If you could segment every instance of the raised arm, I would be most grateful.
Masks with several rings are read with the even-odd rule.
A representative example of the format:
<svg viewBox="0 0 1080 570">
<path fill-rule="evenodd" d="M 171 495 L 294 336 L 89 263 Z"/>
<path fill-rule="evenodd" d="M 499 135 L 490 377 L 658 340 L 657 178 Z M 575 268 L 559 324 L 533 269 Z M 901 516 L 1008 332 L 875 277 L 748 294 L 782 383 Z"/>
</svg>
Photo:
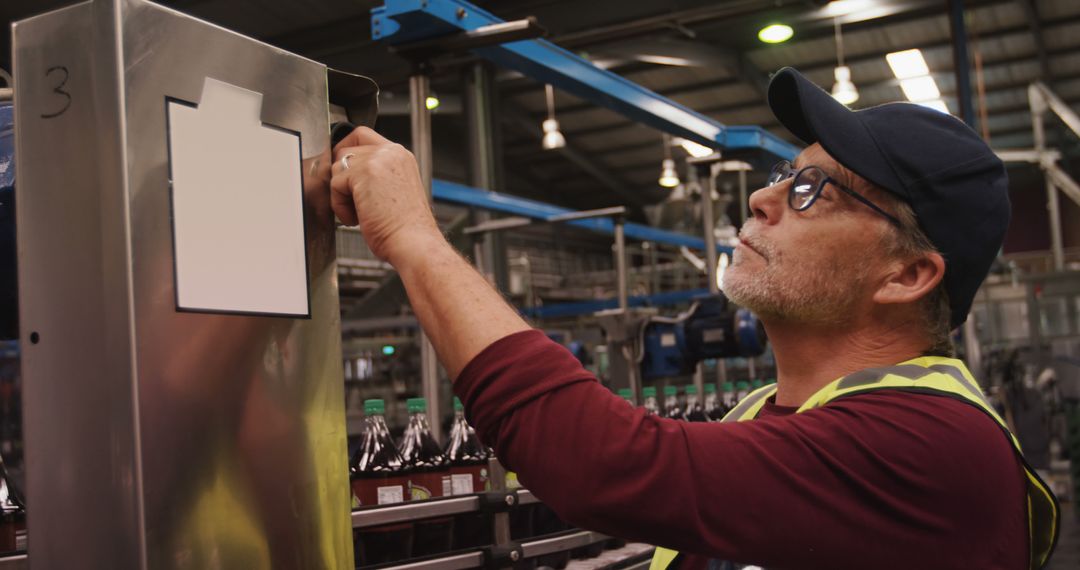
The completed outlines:
<svg viewBox="0 0 1080 570">
<path fill-rule="evenodd" d="M 492 286 L 445 240 L 434 219 L 412 153 L 365 127 L 359 127 L 335 148 L 331 186 L 333 210 L 346 225 L 360 224 L 365 239 L 375 254 L 393 265 L 401 277 L 416 315 L 451 378 L 455 378 L 469 361 L 497 339 L 530 328 Z"/>
</svg>

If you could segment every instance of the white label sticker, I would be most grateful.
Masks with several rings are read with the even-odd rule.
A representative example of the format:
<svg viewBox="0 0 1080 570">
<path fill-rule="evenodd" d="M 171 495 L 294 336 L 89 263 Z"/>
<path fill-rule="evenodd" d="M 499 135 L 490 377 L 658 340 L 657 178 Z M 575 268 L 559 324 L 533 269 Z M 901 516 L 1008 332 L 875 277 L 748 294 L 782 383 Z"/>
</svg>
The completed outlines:
<svg viewBox="0 0 1080 570">
<path fill-rule="evenodd" d="M 442 496 L 446 497 L 453 495 L 453 489 L 452 476 L 446 475 L 441 478 Z"/>
<path fill-rule="evenodd" d="M 474 493 L 473 478 L 471 474 L 454 474 L 452 477 L 452 481 L 453 495 L 462 495 Z"/>
<path fill-rule="evenodd" d="M 703 331 L 702 335 L 703 337 L 703 342 L 709 343 L 716 342 L 720 342 L 724 341 L 725 335 L 723 329 L 708 329 Z"/>
<path fill-rule="evenodd" d="M 402 485 L 396 485 L 392 486 L 377 487 L 377 504 L 385 504 L 400 503 L 404 501 L 404 493 Z"/>
<path fill-rule="evenodd" d="M 660 339 L 660 343 L 662 347 L 671 347 L 676 345 L 676 335 L 672 333 L 662 333 Z"/>
<path fill-rule="evenodd" d="M 183 310 L 309 316 L 308 286 L 299 133 L 261 123 L 262 94 L 206 77 L 199 106 L 173 100 L 167 102 L 168 131 L 177 308 Z"/>
</svg>

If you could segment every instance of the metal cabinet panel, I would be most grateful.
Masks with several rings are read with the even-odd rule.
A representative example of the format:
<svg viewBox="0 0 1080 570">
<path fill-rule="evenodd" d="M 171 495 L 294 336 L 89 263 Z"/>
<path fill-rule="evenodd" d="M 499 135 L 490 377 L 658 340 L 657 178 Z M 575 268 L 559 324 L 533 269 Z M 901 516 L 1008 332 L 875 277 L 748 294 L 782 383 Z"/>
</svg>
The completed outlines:
<svg viewBox="0 0 1080 570">
<path fill-rule="evenodd" d="M 326 67 L 143 0 L 96 0 L 17 23 L 14 29 L 17 129 L 19 263 L 30 514 L 30 554 L 36 569 L 353 568 L 334 235 L 325 173 L 330 165 Z M 166 120 L 166 97 L 197 103 L 207 76 L 263 95 L 261 121 L 300 133 L 303 205 L 310 298 L 310 319 L 177 311 L 175 291 Z"/>
</svg>

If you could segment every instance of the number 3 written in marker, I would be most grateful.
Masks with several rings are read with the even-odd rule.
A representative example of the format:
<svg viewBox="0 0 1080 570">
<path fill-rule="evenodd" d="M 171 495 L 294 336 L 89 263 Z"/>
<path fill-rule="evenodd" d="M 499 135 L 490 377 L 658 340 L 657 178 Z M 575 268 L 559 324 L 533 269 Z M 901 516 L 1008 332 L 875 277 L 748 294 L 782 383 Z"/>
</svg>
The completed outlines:
<svg viewBox="0 0 1080 570">
<path fill-rule="evenodd" d="M 63 89 L 69 77 L 69 70 L 64 66 L 54 66 L 47 69 L 45 74 L 47 78 L 51 76 L 55 76 L 59 77 L 59 83 L 53 87 L 53 92 L 63 97 L 64 99 L 62 106 L 54 112 L 41 114 L 41 118 L 48 119 L 57 117 L 65 113 L 71 105 L 72 101 L 72 95 Z"/>
</svg>

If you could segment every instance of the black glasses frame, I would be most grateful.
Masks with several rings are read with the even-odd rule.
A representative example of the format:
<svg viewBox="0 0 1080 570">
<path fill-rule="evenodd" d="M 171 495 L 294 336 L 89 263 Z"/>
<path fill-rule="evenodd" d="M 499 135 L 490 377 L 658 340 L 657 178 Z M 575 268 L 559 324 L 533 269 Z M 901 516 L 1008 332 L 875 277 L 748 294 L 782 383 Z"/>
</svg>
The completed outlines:
<svg viewBox="0 0 1080 570">
<path fill-rule="evenodd" d="M 815 203 L 822 192 L 826 184 L 831 184 L 884 217 L 898 227 L 903 226 L 898 219 L 855 191 L 839 183 L 818 166 L 811 165 L 795 170 L 793 165 L 788 160 L 782 160 L 772 167 L 768 180 L 768 185 L 771 186 L 785 181 L 789 179 L 794 179 L 788 191 L 788 206 L 796 211 L 804 211 L 808 209 Z M 821 174 L 820 180 L 816 185 L 810 198 L 800 207 L 795 206 L 795 189 L 799 184 L 799 178 L 805 173 L 812 170 Z"/>
</svg>

